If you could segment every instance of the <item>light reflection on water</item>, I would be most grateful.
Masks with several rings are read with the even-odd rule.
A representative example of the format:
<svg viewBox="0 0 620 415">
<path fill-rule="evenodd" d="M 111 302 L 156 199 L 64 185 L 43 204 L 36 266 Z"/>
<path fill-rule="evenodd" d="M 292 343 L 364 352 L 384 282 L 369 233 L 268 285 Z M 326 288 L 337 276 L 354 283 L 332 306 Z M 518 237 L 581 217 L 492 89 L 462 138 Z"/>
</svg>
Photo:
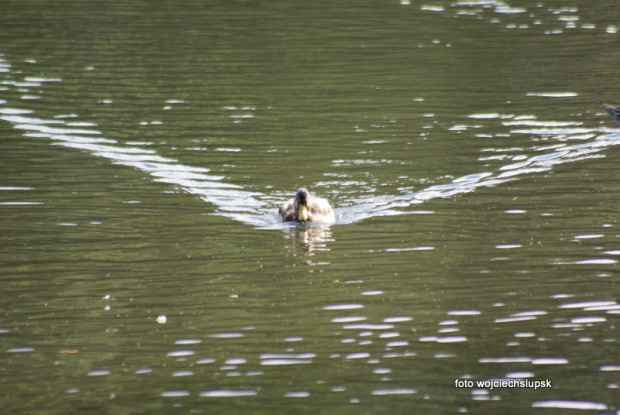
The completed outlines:
<svg viewBox="0 0 620 415">
<path fill-rule="evenodd" d="M 274 391 L 260 380 L 261 376 L 273 378 L 271 371 L 277 371 L 280 376 L 293 380 L 283 397 L 308 397 L 313 395 L 315 388 L 304 389 L 304 381 L 296 381 L 304 367 L 312 367 L 325 360 L 340 364 L 358 360 L 366 363 L 368 372 L 381 377 L 384 387 L 370 386 L 369 395 L 402 395 L 417 394 L 424 385 L 399 384 L 400 362 L 413 359 L 420 362 L 431 352 L 434 359 L 449 359 L 457 356 L 455 347 L 461 343 L 472 342 L 476 344 L 485 333 L 471 334 L 472 339 L 458 331 L 466 331 L 479 319 L 484 320 L 486 314 L 476 310 L 451 310 L 446 313 L 449 318 L 438 323 L 436 335 L 420 333 L 415 329 L 416 319 L 411 316 L 387 316 L 376 320 L 360 314 L 353 316 L 346 314 L 351 310 L 359 310 L 363 304 L 329 304 L 322 308 L 327 313 L 345 313 L 330 319 L 336 333 L 341 333 L 343 343 L 352 345 L 345 350 L 326 353 L 296 351 L 294 347 L 288 347 L 283 351 L 262 352 L 258 355 L 244 353 L 235 356 L 230 353 L 207 355 L 220 348 L 204 339 L 197 338 L 173 340 L 169 346 L 187 345 L 193 348 L 169 351 L 166 357 L 175 361 L 158 367 L 136 369 L 135 374 L 142 376 L 156 375 L 160 372 L 169 372 L 171 378 L 190 378 L 184 385 L 188 386 L 204 376 L 205 368 L 227 379 L 243 379 L 236 388 L 196 389 L 192 387 L 162 390 L 161 396 L 167 398 L 203 397 L 210 398 L 223 398 L 271 396 Z M 604 317 L 591 315 L 592 311 L 617 314 L 618 303 L 610 300 L 567 302 L 565 296 L 559 295 L 556 310 L 526 310 L 513 313 L 498 325 L 518 325 L 525 319 L 540 319 L 543 324 L 538 326 L 534 332 L 504 330 L 499 334 L 515 350 L 512 355 L 479 354 L 478 363 L 490 367 L 487 379 L 527 379 L 540 380 L 545 367 L 570 365 L 571 361 L 565 357 L 546 353 L 536 356 L 519 350 L 541 350 L 535 344 L 551 344 L 557 339 L 567 340 L 579 336 L 576 340 L 582 342 L 589 336 L 598 336 L 597 324 L 607 322 Z M 588 401 L 550 399 L 534 401 L 531 406 L 582 409 L 589 405 L 607 405 Z M 358 399 L 358 394 L 330 380 L 323 386 L 350 402 Z M 498 400 L 500 390 L 474 388 L 471 392 L 475 400 Z M 115 374 L 113 370 L 101 368 L 91 370 L 87 375 L 91 377 L 105 377 Z M 610 361 L 595 368 L 601 372 L 617 372 L 619 367 Z M 564 314 L 561 310 L 582 310 L 584 314 L 580 317 Z M 9 352 L 34 352 L 33 348 L 12 348 Z M 222 342 L 233 341 L 237 336 L 215 336 Z M 442 348 L 438 351 L 426 346 L 432 342 Z M 67 393 L 79 393 L 78 387 L 72 387 Z M 452 328 L 457 334 L 446 334 L 446 328 Z M 456 376 L 461 379 L 467 379 L 468 375 L 464 373 Z M 278 339 L 274 339 L 273 347 L 279 348 Z"/>
<path fill-rule="evenodd" d="M 368 364 L 367 373 L 379 376 L 386 387 L 370 386 L 366 393 L 371 396 L 399 396 L 418 395 L 421 385 L 399 382 L 399 359 L 453 359 L 458 356 L 457 344 L 480 342 L 476 334 L 469 334 L 461 325 L 464 318 L 470 326 L 477 319 L 487 319 L 485 313 L 475 309 L 456 309 L 447 311 L 448 320 L 439 321 L 436 333 L 417 331 L 415 318 L 409 315 L 392 315 L 372 318 L 360 312 L 367 308 L 364 303 L 324 304 L 322 312 L 339 314 L 329 317 L 342 344 L 350 346 L 345 351 L 322 354 L 296 351 L 296 347 L 287 347 L 284 351 L 221 357 L 208 354 L 208 339 L 219 341 L 234 341 L 251 336 L 252 328 L 242 328 L 208 334 L 206 338 L 177 339 L 171 347 L 180 346 L 167 352 L 166 357 L 177 361 L 171 367 L 170 377 L 179 381 L 198 378 L 205 368 L 214 365 L 215 374 L 230 379 L 242 378 L 241 387 L 197 390 L 193 388 L 164 389 L 160 396 L 167 399 L 212 398 L 255 398 L 273 393 L 259 381 L 254 387 L 254 378 L 272 377 L 271 370 L 285 371 L 284 376 L 293 378 L 302 367 L 317 365 L 320 359 L 340 362 L 363 361 Z M 27 137 L 51 139 L 54 144 L 82 150 L 120 165 L 130 166 L 150 176 L 156 181 L 179 187 L 189 194 L 196 195 L 217 208 L 214 213 L 262 229 L 278 229 L 308 252 L 329 251 L 329 245 L 336 240 L 329 226 L 295 226 L 279 223 L 273 207 L 281 203 L 286 194 L 248 191 L 239 185 L 225 182 L 225 176 L 212 174 L 209 168 L 184 165 L 172 158 L 160 156 L 155 150 L 141 147 L 140 142 L 121 145 L 87 123 L 37 118 L 33 110 L 3 107 L 0 118 L 10 123 Z M 550 171 L 556 166 L 604 156 L 604 151 L 620 143 L 620 134 L 604 134 L 590 129 L 573 127 L 571 122 L 539 121 L 531 118 L 516 120 L 511 116 L 471 114 L 471 118 L 501 119 L 504 126 L 519 127 L 510 133 L 531 135 L 533 144 L 530 148 L 484 148 L 483 153 L 494 153 L 479 160 L 502 162 L 488 171 L 468 174 L 415 192 L 389 196 L 369 195 L 358 197 L 354 205 L 337 209 L 338 224 L 350 224 L 375 217 L 411 214 L 433 214 L 415 208 L 425 202 L 470 193 L 481 187 L 495 187 L 524 176 Z M 541 321 L 544 326 L 534 331 L 518 330 L 503 340 L 508 347 L 530 349 L 534 342 L 547 343 L 560 336 L 574 337 L 578 333 L 577 342 L 591 342 L 597 326 L 609 322 L 601 313 L 612 316 L 619 313 L 620 304 L 610 300 L 560 303 L 558 310 L 582 310 L 583 314 L 560 315 L 557 311 L 535 310 L 518 311 L 491 318 L 494 324 L 504 326 Z M 522 354 L 511 356 L 483 355 L 478 357 L 478 363 L 493 366 L 494 378 L 537 378 L 535 367 L 571 364 L 565 356 L 541 356 Z M 605 410 L 607 405 L 597 402 L 561 400 L 540 400 L 532 402 L 533 408 L 549 408 Z M 304 399 L 316 393 L 313 388 L 306 389 L 303 384 L 292 384 L 282 397 Z M 327 387 L 351 403 L 359 402 L 359 391 L 353 393 L 343 386 L 327 382 Z M 492 401 L 500 397 L 490 390 L 476 389 L 471 392 L 474 401 Z M 608 258 L 586 258 L 573 263 L 587 265 L 613 265 L 618 261 Z M 386 248 L 385 252 L 399 253 L 436 250 L 434 246 Z M 109 368 L 95 368 L 86 373 L 88 377 L 107 377 L 116 374 Z M 8 354 L 36 353 L 34 346 L 6 348 Z M 136 375 L 149 376 L 162 370 L 156 367 L 143 367 L 135 370 Z M 524 245 L 516 243 L 502 243 L 494 246 L 501 250 L 521 249 Z M 361 298 L 386 295 L 383 289 L 361 291 Z M 603 234 L 575 235 L 575 240 L 601 238 Z M 334 160 L 334 166 L 360 163 L 360 160 Z M 304 336 L 288 337 L 280 341 L 293 341 L 304 346 Z M 600 371 L 613 372 L 616 366 L 611 361 L 600 367 Z M 540 146 L 536 137 L 553 140 L 556 144 Z M 27 190 L 32 188 L 5 186 L 4 191 Z M 15 201 L 2 204 L 37 204 L 37 201 Z M 67 393 L 80 393 L 76 385 L 67 389 Z M 330 186 L 338 186 L 339 179 L 335 175 Z M 480 126 L 461 125 L 461 131 Z M 525 210 L 510 210 L 506 213 L 525 213 Z M 434 350 L 425 345 L 434 344 L 441 349 Z M 218 150 L 236 152 L 232 147 Z M 24 86 L 16 81 L 12 86 Z M 567 144 L 577 139 L 579 144 Z"/>
<path fill-rule="evenodd" d="M 55 144 L 87 151 L 96 156 L 106 158 L 117 164 L 134 167 L 153 177 L 157 181 L 177 186 L 189 193 L 200 197 L 218 208 L 215 213 L 260 228 L 283 228 L 273 209 L 285 200 L 286 195 L 261 193 L 244 190 L 242 186 L 224 182 L 222 176 L 207 174 L 211 169 L 178 164 L 177 160 L 157 155 L 155 150 L 136 147 L 119 146 L 116 140 L 104 138 L 99 130 L 91 129 L 78 129 L 62 127 L 49 127 L 50 123 L 66 125 L 64 121 L 36 118 L 29 109 L 0 108 L 0 118 L 12 124 L 17 130 L 26 130 L 25 135 L 29 137 L 53 139 Z M 595 135 L 595 131 L 582 128 L 555 128 L 558 124 L 565 125 L 569 123 L 548 122 L 527 120 L 515 122 L 504 122 L 505 125 L 533 125 L 550 127 L 541 129 L 519 129 L 511 132 L 542 136 L 551 136 L 560 141 L 571 140 L 572 135 L 582 142 L 571 145 L 555 145 L 551 148 L 534 146 L 520 151 L 527 153 L 538 152 L 543 154 L 518 157 L 518 162 L 498 166 L 494 172 L 473 173 L 454 179 L 448 183 L 430 186 L 417 192 L 395 196 L 379 196 L 373 195 L 358 197 L 354 206 L 336 209 L 337 224 L 348 224 L 374 217 L 417 213 L 409 208 L 437 198 L 446 198 L 474 191 L 478 188 L 496 186 L 526 174 L 542 173 L 550 170 L 557 165 L 605 156 L 602 152 L 613 146 L 620 144 L 620 133 L 608 134 L 589 139 Z M 323 247 L 328 235 L 320 235 L 321 231 L 309 229 L 305 234 L 306 239 L 316 233 L 316 239 Z M 486 148 L 485 152 L 495 151 Z M 506 150 L 497 150 L 500 154 Z"/>
<path fill-rule="evenodd" d="M 403 122 L 395 114 L 383 119 L 350 123 L 363 144 L 356 154 L 334 154 L 322 179 L 306 184 L 319 194 L 325 190 L 336 196 L 338 221 L 335 226 L 295 226 L 279 223 L 275 209 L 294 189 L 242 185 L 208 165 L 199 167 L 157 150 L 149 137 L 122 142 L 83 114 L 71 112 L 39 117 L 47 83 L 64 84 L 62 77 L 31 76 L 12 70 L 13 64 L 0 58 L 0 71 L 7 74 L 1 90 L 20 97 L 18 102 L 0 100 L 0 118 L 28 138 L 78 150 L 119 165 L 130 167 L 153 179 L 205 200 L 209 214 L 233 219 L 251 229 L 280 231 L 272 249 L 279 255 L 277 264 L 251 254 L 226 257 L 225 271 L 212 271 L 214 261 L 198 261 L 198 269 L 164 267 L 170 282 L 162 285 L 163 311 L 143 304 L 138 292 L 152 280 L 135 278 L 127 291 L 119 274 L 57 281 L 72 287 L 84 278 L 90 290 L 112 289 L 130 294 L 79 315 L 79 322 L 47 312 L 48 302 L 74 303 L 87 294 L 81 292 L 56 299 L 36 298 L 42 309 L 16 316 L 1 329 L 10 368 L 33 367 L 37 374 L 51 368 L 67 394 L 94 405 L 132 398 L 145 408 L 158 396 L 171 406 L 201 412 L 195 400 L 256 402 L 270 406 L 279 399 L 304 402 L 315 398 L 334 412 L 345 405 L 368 405 L 372 409 L 394 407 L 411 412 L 412 403 L 430 402 L 427 413 L 481 410 L 470 402 L 503 403 L 507 409 L 517 400 L 533 408 L 607 411 L 619 408 L 612 392 L 620 387 L 615 375 L 619 367 L 613 352 L 603 353 L 618 342 L 614 330 L 620 307 L 613 294 L 616 261 L 615 222 L 609 220 L 596 230 L 570 224 L 560 237 L 555 232 L 569 221 L 534 205 L 507 204 L 518 197 L 502 187 L 541 177 L 584 161 L 606 158 L 620 141 L 618 130 L 586 127 L 582 122 L 543 118 L 538 108 L 517 113 L 472 111 L 450 125 L 442 122 L 430 99 L 413 98 L 413 102 L 430 104 L 422 111 L 423 127 L 412 128 L 411 137 L 432 139 L 447 133 L 486 140 L 459 174 L 449 171 L 421 179 L 404 168 L 389 188 L 375 176 L 348 172 L 404 163 L 396 154 L 389 154 L 390 136 L 372 133 Z M 568 31 L 616 33 L 617 27 L 584 14 L 577 8 L 509 4 L 503 1 L 463 1 L 442 5 L 421 5 L 400 1 L 402 7 L 451 19 L 478 19 L 509 31 L 558 35 Z M 445 234 L 431 224 L 444 212 L 430 210 L 439 200 L 490 190 L 498 192 L 504 203 L 490 198 L 501 219 L 476 213 L 499 227 L 513 219 L 526 231 L 504 226 L 505 234 L 486 233 L 494 224 L 469 224 L 479 235 L 457 228 L 467 215 L 459 216 Z M 543 392 L 475 388 L 460 394 L 450 384 L 456 378 L 549 378 L 565 387 Z M 14 186 L 8 180 L 1 188 L 3 208 L 42 208 L 51 202 L 34 196 L 36 187 Z M 231 123 L 238 126 L 262 119 L 261 105 L 220 105 Z M 528 87 L 519 93 L 527 99 L 557 101 L 581 96 L 571 89 L 557 91 Z M 86 344 L 73 345 L 75 325 L 90 324 L 105 341 L 95 349 Z M 226 155 L 231 170 L 248 149 L 237 142 L 211 145 L 212 150 Z M 225 248 L 216 249 L 204 242 L 205 257 L 237 250 L 251 232 L 245 230 Z M 455 38 L 420 41 L 420 49 L 459 49 Z M 60 235 L 74 237 L 86 227 L 73 218 L 58 222 Z M 239 271 L 253 283 L 241 296 L 228 287 Z M 65 263 L 60 259 L 48 265 L 62 274 L 73 268 L 91 273 L 81 261 Z M 167 133 L 164 123 L 156 116 L 143 116 L 138 125 Z M 583 372 L 600 380 L 583 393 L 574 387 Z M 404 215 L 430 221 L 419 237 Z M 203 281 L 219 281 L 223 298 L 195 294 L 212 290 Z M 182 155 L 206 151 L 204 140 L 185 145 Z M 162 101 L 165 112 L 188 103 L 185 99 L 168 98 Z M 609 291 L 579 292 L 593 281 L 608 283 Z M 123 268 L 142 267 L 146 249 L 124 264 Z M 42 334 L 29 328 L 51 322 L 57 331 Z M 445 248 L 463 236 L 473 249 Z M 151 250 L 158 256 L 171 249 L 171 240 Z M 253 261 L 265 263 L 266 272 L 244 267 Z M 60 351 L 42 341 L 42 336 L 64 344 Z M 277 153 L 285 145 L 269 142 L 266 152 Z M 179 298 L 195 296 L 201 304 L 192 307 Z M 525 225 L 529 219 L 545 229 L 537 233 Z M 74 402 L 61 395 L 59 409 Z M 99 104 L 112 106 L 116 101 L 101 97 Z M 195 260 L 183 251 L 183 265 Z M 6 284 L 21 284 L 21 273 Z M 120 242 L 118 252 L 134 249 Z M 235 316 L 248 308 L 243 322 Z M 454 393 L 458 402 L 443 398 Z M 169 312 L 179 303 L 180 313 Z M 547 225 L 554 218 L 563 224 Z"/>
</svg>

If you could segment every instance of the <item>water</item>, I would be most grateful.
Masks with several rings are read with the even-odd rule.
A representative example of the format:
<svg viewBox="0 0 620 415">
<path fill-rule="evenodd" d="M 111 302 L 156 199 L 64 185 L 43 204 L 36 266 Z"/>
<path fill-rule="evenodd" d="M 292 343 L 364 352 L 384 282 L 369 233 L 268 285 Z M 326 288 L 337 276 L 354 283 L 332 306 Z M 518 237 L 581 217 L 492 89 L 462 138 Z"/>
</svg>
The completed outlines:
<svg viewBox="0 0 620 415">
<path fill-rule="evenodd" d="M 250 1 L 154 4 L 112 1 L 100 5 L 89 2 L 5 2 L 0 24 L 0 185 L 2 290 L 0 389 L 5 413 L 356 413 L 615 413 L 619 411 L 618 300 L 615 290 L 618 268 L 616 155 L 620 134 L 599 103 L 620 104 L 612 94 L 617 23 L 602 5 L 474 1 L 420 3 L 330 2 L 271 4 Z M 339 220 L 332 226 L 295 226 L 279 224 L 276 207 L 303 185 L 333 203 Z M 480 382 L 501 377 L 551 387 L 494 387 Z"/>
</svg>

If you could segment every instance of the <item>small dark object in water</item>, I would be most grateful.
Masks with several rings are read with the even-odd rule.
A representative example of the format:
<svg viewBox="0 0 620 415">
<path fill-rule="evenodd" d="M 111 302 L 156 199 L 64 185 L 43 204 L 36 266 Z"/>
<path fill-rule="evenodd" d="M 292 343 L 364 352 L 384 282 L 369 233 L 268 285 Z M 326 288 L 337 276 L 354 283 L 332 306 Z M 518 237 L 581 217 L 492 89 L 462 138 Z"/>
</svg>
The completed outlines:
<svg viewBox="0 0 620 415">
<path fill-rule="evenodd" d="M 617 125 L 620 125 L 620 107 L 614 107 L 610 105 L 606 104 L 603 104 L 604 109 L 610 113 L 613 117 L 616 122 Z"/>
</svg>

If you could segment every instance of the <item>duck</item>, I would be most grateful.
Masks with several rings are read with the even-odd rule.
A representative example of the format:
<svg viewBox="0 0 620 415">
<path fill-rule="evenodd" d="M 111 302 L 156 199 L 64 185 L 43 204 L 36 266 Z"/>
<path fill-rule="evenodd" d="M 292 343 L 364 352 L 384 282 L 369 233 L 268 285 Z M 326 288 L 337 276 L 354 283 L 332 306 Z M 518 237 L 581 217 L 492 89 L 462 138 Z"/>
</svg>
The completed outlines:
<svg viewBox="0 0 620 415">
<path fill-rule="evenodd" d="M 335 215 L 333 209 L 327 200 L 313 195 L 305 188 L 301 187 L 296 193 L 295 197 L 283 204 L 279 208 L 279 214 L 283 222 L 294 222 L 303 223 L 308 222 L 331 223 L 335 222 Z"/>
<path fill-rule="evenodd" d="M 610 113 L 616 122 L 616 124 L 620 126 L 620 107 L 615 107 L 607 104 L 603 104 L 603 108 Z"/>
</svg>

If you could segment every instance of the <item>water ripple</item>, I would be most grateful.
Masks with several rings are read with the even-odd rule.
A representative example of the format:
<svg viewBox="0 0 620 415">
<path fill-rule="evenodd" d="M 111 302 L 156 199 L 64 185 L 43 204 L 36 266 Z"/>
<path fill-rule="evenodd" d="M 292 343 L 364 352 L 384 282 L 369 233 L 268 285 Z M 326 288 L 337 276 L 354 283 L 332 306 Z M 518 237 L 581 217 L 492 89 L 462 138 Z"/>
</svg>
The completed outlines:
<svg viewBox="0 0 620 415">
<path fill-rule="evenodd" d="M 201 392 L 200 395 L 201 397 L 220 398 L 228 398 L 241 397 L 254 396 L 259 393 L 255 390 L 233 390 L 220 389 L 216 390 L 210 390 Z"/>
<path fill-rule="evenodd" d="M 584 401 L 560 400 L 547 400 L 545 401 L 536 401 L 532 403 L 531 407 L 542 408 L 572 409 L 581 410 L 607 410 L 607 405 L 598 402 Z"/>
<path fill-rule="evenodd" d="M 55 144 L 82 150 L 111 161 L 116 164 L 131 166 L 149 175 L 155 180 L 176 186 L 188 193 L 196 195 L 215 207 L 214 213 L 260 228 L 287 229 L 287 225 L 280 223 L 275 208 L 289 197 L 279 192 L 267 193 L 245 190 L 242 186 L 225 182 L 223 176 L 208 174 L 209 169 L 184 165 L 177 160 L 159 155 L 153 148 L 144 148 L 148 143 L 141 145 L 124 145 L 104 136 L 93 123 L 74 121 L 75 113 L 68 116 L 60 115 L 53 119 L 37 117 L 31 109 L 5 107 L 6 101 L 0 101 L 0 119 L 12 124 L 15 129 L 23 130 L 26 136 L 52 139 Z M 523 155 L 512 157 L 509 163 L 489 171 L 476 172 L 457 177 L 450 182 L 433 185 L 415 192 L 387 196 L 369 195 L 364 197 L 356 196 L 357 203 L 353 206 L 336 208 L 337 223 L 349 224 L 373 217 L 422 213 L 412 209 L 426 201 L 439 198 L 447 198 L 472 192 L 481 187 L 494 187 L 519 177 L 548 171 L 558 164 L 563 164 L 591 158 L 603 157 L 603 151 L 620 143 L 620 134 L 612 134 L 591 138 L 593 130 L 575 127 L 576 122 L 539 121 L 530 116 L 506 116 L 499 114 L 471 114 L 472 119 L 513 118 L 502 123 L 507 126 L 526 126 L 531 128 L 513 130 L 510 132 L 554 137 L 557 141 L 575 138 L 581 140 L 581 144 L 540 147 L 534 146 L 525 151 L 540 152 L 532 156 Z M 331 162 L 334 167 L 364 164 L 391 163 L 391 160 L 363 159 L 335 159 Z M 500 2 L 491 2 L 499 14 L 522 12 Z M 26 76 L 23 82 L 40 84 L 49 81 L 63 81 L 57 78 L 35 77 Z M 531 93 L 537 96 L 554 97 L 574 96 L 569 92 Z M 586 259 L 578 263 L 612 264 L 614 260 L 592 260 Z M 239 153 L 241 149 L 234 147 L 217 147 L 217 151 Z M 19 88 L 20 82 L 12 79 L 4 82 L 7 88 Z M 230 107 L 229 110 L 254 111 L 252 107 L 244 108 Z M 457 3 L 462 6 L 480 4 L 466 1 Z M 232 115 L 246 118 L 254 115 L 245 113 Z"/>
</svg>

